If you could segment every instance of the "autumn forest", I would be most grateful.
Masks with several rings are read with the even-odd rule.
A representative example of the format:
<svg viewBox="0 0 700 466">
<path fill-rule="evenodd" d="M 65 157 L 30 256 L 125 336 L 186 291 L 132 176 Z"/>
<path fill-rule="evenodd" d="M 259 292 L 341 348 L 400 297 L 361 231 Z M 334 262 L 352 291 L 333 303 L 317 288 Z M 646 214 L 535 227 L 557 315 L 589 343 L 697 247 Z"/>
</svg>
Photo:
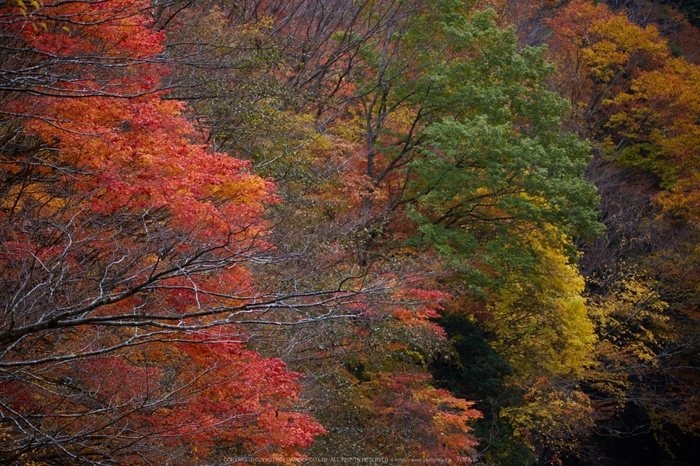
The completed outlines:
<svg viewBox="0 0 700 466">
<path fill-rule="evenodd" d="M 700 462 L 700 1 L 672 0 L 0 0 L 0 464 L 35 466 L 84 465 L 411 464 L 690 466 Z"/>
</svg>

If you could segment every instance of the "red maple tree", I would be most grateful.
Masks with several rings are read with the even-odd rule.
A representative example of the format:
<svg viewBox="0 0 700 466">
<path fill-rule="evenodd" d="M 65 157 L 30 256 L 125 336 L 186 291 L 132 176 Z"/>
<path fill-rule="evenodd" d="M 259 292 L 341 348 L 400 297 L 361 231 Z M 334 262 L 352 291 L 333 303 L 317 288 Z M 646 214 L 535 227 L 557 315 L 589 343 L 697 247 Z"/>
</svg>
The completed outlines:
<svg viewBox="0 0 700 466">
<path fill-rule="evenodd" d="M 296 412 L 299 374 L 287 372 L 280 360 L 264 358 L 243 346 L 249 337 L 239 320 L 253 320 L 282 306 L 282 297 L 254 296 L 254 288 L 244 263 L 270 246 L 263 240 L 267 226 L 262 218 L 266 205 L 276 202 L 273 183 L 249 172 L 248 164 L 194 143 L 193 129 L 183 115 L 185 104 L 168 99 L 159 85 L 162 34 L 150 29 L 149 1 L 46 1 L 42 3 L 4 2 L 0 5 L 0 29 L 6 44 L 0 76 L 0 276 L 3 288 L 0 324 L 0 458 L 7 463 L 38 464 L 62 463 L 199 464 L 205 461 L 278 455 L 290 461 L 324 429 L 307 415 Z"/>
</svg>

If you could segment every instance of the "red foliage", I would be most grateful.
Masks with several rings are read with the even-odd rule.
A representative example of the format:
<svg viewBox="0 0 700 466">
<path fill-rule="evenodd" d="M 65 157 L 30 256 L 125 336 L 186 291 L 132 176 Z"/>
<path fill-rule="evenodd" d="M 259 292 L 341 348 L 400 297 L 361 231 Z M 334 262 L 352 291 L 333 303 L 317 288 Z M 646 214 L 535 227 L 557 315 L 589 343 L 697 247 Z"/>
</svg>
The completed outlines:
<svg viewBox="0 0 700 466">
<path fill-rule="evenodd" d="M 0 394 L 2 461 L 35 464 L 66 462 L 149 464 L 201 464 L 234 455 L 301 457 L 297 451 L 324 429 L 306 415 L 294 411 L 298 396 L 297 374 L 288 372 L 280 360 L 266 359 L 242 346 L 247 337 L 235 324 L 235 310 L 248 303 L 252 282 L 242 262 L 265 247 L 265 205 L 276 201 L 272 183 L 249 172 L 249 165 L 192 142 L 193 128 L 182 115 L 184 103 L 163 99 L 165 92 L 157 90 L 160 68 L 149 63 L 161 49 L 162 34 L 149 29 L 148 1 L 112 0 L 80 2 L 47 1 L 31 9 L 5 3 L 0 10 L 2 34 L 24 50 L 26 60 L 11 54 L 3 65 L 0 80 L 15 72 L 18 84 L 0 104 L 0 278 L 4 287 L 0 328 Z M 33 76 L 32 65 L 47 71 Z"/>
<path fill-rule="evenodd" d="M 380 423 L 390 428 L 382 430 L 388 438 L 378 439 L 389 445 L 401 446 L 411 458 L 439 458 L 464 463 L 470 463 L 476 454 L 474 448 L 478 443 L 477 439 L 469 432 L 473 429 L 468 425 L 476 419 L 482 417 L 482 412 L 471 408 L 474 403 L 453 397 L 448 391 L 435 389 L 429 386 L 430 376 L 417 374 L 384 374 L 371 383 L 376 393 L 372 401 L 373 410 L 377 413 Z M 406 445 L 406 439 L 411 439 L 411 445 Z"/>
</svg>

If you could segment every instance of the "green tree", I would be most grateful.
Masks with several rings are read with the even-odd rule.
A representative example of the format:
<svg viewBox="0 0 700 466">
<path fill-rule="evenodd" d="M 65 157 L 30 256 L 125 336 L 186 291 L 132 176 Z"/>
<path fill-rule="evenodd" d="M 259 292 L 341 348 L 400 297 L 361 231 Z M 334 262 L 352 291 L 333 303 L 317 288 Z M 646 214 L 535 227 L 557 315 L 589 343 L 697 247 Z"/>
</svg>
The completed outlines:
<svg viewBox="0 0 700 466">
<path fill-rule="evenodd" d="M 544 81 L 554 68 L 543 59 L 544 49 L 526 47 L 518 51 L 514 31 L 498 29 L 493 12 L 485 11 L 461 16 L 447 16 L 442 26 L 459 46 L 458 55 L 463 58 L 440 66 L 430 78 L 440 89 L 433 98 L 444 110 L 423 132 L 420 155 L 411 165 L 413 175 L 407 198 L 412 210 L 410 216 L 418 222 L 423 240 L 445 255 L 472 266 L 477 262 L 496 276 L 532 265 L 538 255 L 529 244 L 528 232 L 551 228 L 558 231 L 572 261 L 576 254 L 571 241 L 578 237 L 592 237 L 601 231 L 594 212 L 597 199 L 594 187 L 583 179 L 583 171 L 589 160 L 588 145 L 573 134 L 561 130 L 561 118 L 568 109 L 566 102 L 554 93 L 547 91 Z"/>
</svg>

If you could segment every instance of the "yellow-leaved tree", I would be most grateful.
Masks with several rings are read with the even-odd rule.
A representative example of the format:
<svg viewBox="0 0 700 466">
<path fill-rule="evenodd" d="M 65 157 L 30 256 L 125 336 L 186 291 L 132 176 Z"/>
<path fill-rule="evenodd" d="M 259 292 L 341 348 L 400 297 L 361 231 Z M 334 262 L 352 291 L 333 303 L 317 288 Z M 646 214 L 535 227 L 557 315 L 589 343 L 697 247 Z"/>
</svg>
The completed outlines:
<svg viewBox="0 0 700 466">
<path fill-rule="evenodd" d="M 578 386 L 578 382 L 593 364 L 592 351 L 596 340 L 593 324 L 589 318 L 583 293 L 584 281 L 576 266 L 571 264 L 564 251 L 561 235 L 550 231 L 529 234 L 530 246 L 540 259 L 527 273 L 515 272 L 509 276 L 493 307 L 493 319 L 490 330 L 496 335 L 494 347 L 511 365 L 514 371 L 508 381 L 522 393 L 523 400 L 520 404 L 503 408 L 501 414 L 515 429 L 516 434 L 525 437 L 539 460 L 556 461 L 558 455 L 571 452 L 593 424 L 593 412 L 588 398 Z"/>
</svg>

